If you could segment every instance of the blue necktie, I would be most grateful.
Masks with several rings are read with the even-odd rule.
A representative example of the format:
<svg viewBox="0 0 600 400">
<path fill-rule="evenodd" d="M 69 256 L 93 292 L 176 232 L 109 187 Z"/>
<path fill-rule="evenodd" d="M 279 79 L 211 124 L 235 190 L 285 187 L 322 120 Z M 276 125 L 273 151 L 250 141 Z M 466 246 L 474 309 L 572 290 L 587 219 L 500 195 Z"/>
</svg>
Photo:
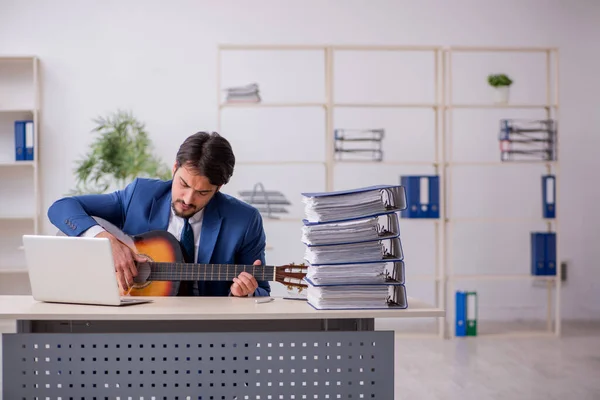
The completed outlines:
<svg viewBox="0 0 600 400">
<path fill-rule="evenodd" d="M 191 263 L 195 263 L 195 244 L 194 235 L 190 222 L 189 224 L 189 219 L 184 219 L 184 225 L 181 236 L 180 242 L 182 246 L 184 254 L 184 258 L 186 262 Z"/>
</svg>

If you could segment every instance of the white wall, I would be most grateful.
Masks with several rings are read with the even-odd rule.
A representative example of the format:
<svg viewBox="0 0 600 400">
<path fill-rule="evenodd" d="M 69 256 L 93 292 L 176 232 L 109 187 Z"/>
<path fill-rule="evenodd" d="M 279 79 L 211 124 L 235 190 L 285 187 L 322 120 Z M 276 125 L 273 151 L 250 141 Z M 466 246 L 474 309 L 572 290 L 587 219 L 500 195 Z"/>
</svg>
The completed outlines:
<svg viewBox="0 0 600 400">
<path fill-rule="evenodd" d="M 159 154 L 170 163 L 179 144 L 187 135 L 199 130 L 217 129 L 216 76 L 216 51 L 218 43 L 380 44 L 554 46 L 560 47 L 561 102 L 560 129 L 561 178 L 559 213 L 561 220 L 560 253 L 570 264 L 569 276 L 563 292 L 565 318 L 600 318 L 599 273 L 596 267 L 600 252 L 594 241 L 600 220 L 596 207 L 600 198 L 597 190 L 588 187 L 600 165 L 596 154 L 600 141 L 597 130 L 600 123 L 599 104 L 600 83 L 596 78 L 600 63 L 596 38 L 600 36 L 600 3 L 592 1 L 505 1 L 501 3 L 477 0 L 443 1 L 328 1 L 316 0 L 294 1 L 94 1 L 4 1 L 0 2 L 0 54 L 35 54 L 41 58 L 43 90 L 41 122 L 41 154 L 44 209 L 73 186 L 73 162 L 84 153 L 91 140 L 92 118 L 119 108 L 131 109 L 146 124 Z M 526 283 L 478 286 L 496 294 L 486 310 L 486 318 L 544 317 L 545 292 Z M 427 264 L 429 251 L 418 238 L 429 235 L 424 227 L 417 227 L 425 232 L 406 239 L 405 252 Z M 273 237 L 274 246 L 288 245 L 297 255 L 299 236 L 290 235 L 292 227 Z M 490 245 L 471 240 L 482 236 L 472 232 L 470 237 L 457 245 L 459 254 Z M 429 287 L 415 281 L 413 295 L 431 292 Z M 482 183 L 482 194 L 497 191 L 496 183 Z M 527 249 L 523 246 L 520 258 L 527 260 Z M 492 248 L 494 260 L 504 255 Z M 46 232 L 55 231 L 46 223 Z M 480 264 L 482 271 L 491 266 Z"/>
</svg>

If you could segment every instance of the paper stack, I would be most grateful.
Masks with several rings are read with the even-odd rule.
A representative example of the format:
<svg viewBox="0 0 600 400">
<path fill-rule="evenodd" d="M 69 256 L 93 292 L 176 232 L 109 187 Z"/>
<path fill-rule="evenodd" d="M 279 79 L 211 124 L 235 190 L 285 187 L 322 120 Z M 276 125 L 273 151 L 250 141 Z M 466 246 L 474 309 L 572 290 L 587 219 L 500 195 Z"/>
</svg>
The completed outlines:
<svg viewBox="0 0 600 400">
<path fill-rule="evenodd" d="M 257 103 L 261 101 L 261 98 L 259 92 L 258 84 L 252 83 L 244 86 L 232 87 L 226 89 L 227 94 L 226 101 L 229 103 Z"/>
<path fill-rule="evenodd" d="M 306 246 L 305 259 L 308 264 L 308 271 L 305 279 L 308 283 L 307 298 L 309 304 L 316 309 L 364 309 L 397 307 L 406 308 L 407 302 L 404 284 L 404 270 L 403 253 L 400 238 L 398 212 L 406 208 L 406 198 L 404 187 L 399 185 L 378 185 L 349 190 L 318 193 L 302 193 L 306 217 L 303 221 L 302 234 L 302 241 Z"/>
</svg>

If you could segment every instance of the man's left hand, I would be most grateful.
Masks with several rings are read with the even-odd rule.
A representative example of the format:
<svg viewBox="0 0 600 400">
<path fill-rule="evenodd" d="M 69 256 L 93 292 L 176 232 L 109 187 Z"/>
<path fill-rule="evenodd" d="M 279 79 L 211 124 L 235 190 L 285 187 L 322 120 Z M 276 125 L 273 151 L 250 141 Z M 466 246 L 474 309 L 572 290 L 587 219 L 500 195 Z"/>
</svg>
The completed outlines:
<svg viewBox="0 0 600 400">
<path fill-rule="evenodd" d="M 256 280 L 252 275 L 247 272 L 242 272 L 238 277 L 233 279 L 233 283 L 231 287 L 231 292 L 233 296 L 239 297 L 243 297 L 251 295 L 258 288 L 258 284 Z M 256 260 L 253 265 L 261 265 L 261 260 Z"/>
</svg>

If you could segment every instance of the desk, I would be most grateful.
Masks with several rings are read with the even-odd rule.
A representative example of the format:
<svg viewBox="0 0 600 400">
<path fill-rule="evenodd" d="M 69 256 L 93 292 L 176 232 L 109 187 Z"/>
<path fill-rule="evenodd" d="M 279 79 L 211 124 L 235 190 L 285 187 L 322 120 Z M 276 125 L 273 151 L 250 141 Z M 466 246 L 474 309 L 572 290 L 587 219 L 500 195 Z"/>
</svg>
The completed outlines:
<svg viewBox="0 0 600 400">
<path fill-rule="evenodd" d="M 150 400 L 245 400 L 314 399 L 393 399 L 394 383 L 394 332 L 374 330 L 374 318 L 443 317 L 445 312 L 411 298 L 407 310 L 351 310 L 317 311 L 304 302 L 277 298 L 269 303 L 256 304 L 253 298 L 167 297 L 155 298 L 153 303 L 116 307 L 38 303 L 29 296 L 0 296 L 0 319 L 17 319 L 17 334 L 3 334 L 3 394 L 5 399 Z"/>
</svg>

